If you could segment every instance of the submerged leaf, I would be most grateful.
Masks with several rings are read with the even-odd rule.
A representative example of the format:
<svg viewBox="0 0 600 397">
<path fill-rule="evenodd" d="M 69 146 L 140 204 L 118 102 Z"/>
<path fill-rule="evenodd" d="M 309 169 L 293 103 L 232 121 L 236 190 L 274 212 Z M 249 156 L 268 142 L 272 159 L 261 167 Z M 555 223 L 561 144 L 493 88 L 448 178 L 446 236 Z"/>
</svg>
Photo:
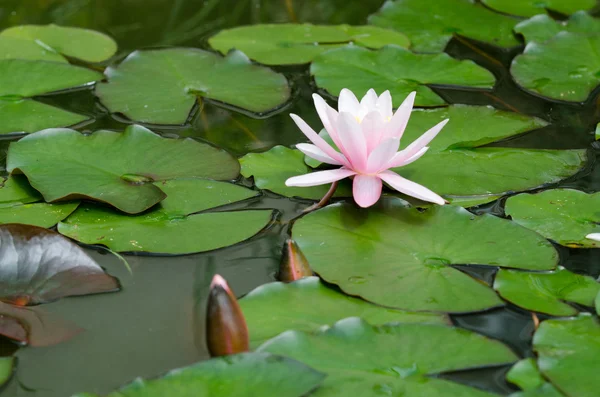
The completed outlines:
<svg viewBox="0 0 600 397">
<path fill-rule="evenodd" d="M 92 294 L 119 290 L 120 286 L 117 279 L 105 273 L 99 265 L 78 246 L 57 233 L 39 227 L 17 224 L 0 225 L 0 301 L 21 306 L 43 303 L 69 296 Z"/>
<path fill-rule="evenodd" d="M 157 124 L 184 124 L 199 97 L 214 100 L 257 113 L 265 113 L 282 105 L 290 98 L 290 89 L 284 76 L 264 67 L 253 65 L 245 55 L 236 51 L 224 58 L 210 52 L 191 48 L 173 48 L 157 50 L 137 51 L 131 54 L 116 68 L 109 67 L 105 73 L 109 82 L 96 86 L 96 93 L 111 112 L 123 114 L 132 120 Z"/>
<path fill-rule="evenodd" d="M 261 24 L 238 27 L 223 30 L 209 39 L 209 44 L 214 48 L 224 54 L 233 49 L 240 50 L 252 59 L 267 65 L 281 65 L 309 63 L 319 54 L 325 51 L 343 46 L 350 43 L 369 48 L 378 48 L 391 44 L 398 45 L 405 48 L 409 46 L 409 40 L 402 34 L 396 31 L 370 26 L 328 25 L 296 24 Z"/>
<path fill-rule="evenodd" d="M 107 203 L 127 213 L 139 213 L 151 207 L 165 198 L 165 193 L 155 184 L 150 183 L 184 177 L 203 177 L 226 180 L 235 178 L 239 171 L 239 163 L 226 152 L 190 139 L 171 139 L 163 138 L 140 126 L 128 126 L 124 133 L 98 131 L 90 135 L 84 135 L 74 130 L 62 129 L 51 129 L 38 132 L 10 144 L 7 161 L 7 170 L 12 173 L 23 172 L 33 187 L 41 192 L 47 202 L 77 198 L 88 198 Z"/>
<path fill-rule="evenodd" d="M 0 389 L 4 385 L 11 379 L 14 372 L 14 367 L 17 361 L 12 357 L 0 357 Z"/>
</svg>

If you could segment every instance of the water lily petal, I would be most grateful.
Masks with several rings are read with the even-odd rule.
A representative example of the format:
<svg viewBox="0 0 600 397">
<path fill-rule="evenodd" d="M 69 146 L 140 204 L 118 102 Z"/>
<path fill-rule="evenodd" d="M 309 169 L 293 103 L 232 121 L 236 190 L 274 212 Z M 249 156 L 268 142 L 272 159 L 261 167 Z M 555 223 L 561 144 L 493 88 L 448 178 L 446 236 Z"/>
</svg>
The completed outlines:
<svg viewBox="0 0 600 397">
<path fill-rule="evenodd" d="M 600 241 L 600 233 L 592 233 L 585 236 L 587 237 L 585 238 L 597 241 Z"/>
<path fill-rule="evenodd" d="M 298 116 L 294 114 L 289 114 L 296 124 L 309 140 L 330 157 L 344 165 L 348 164 L 348 163 L 345 157 L 336 151 L 321 137 L 303 120 Z"/>
<path fill-rule="evenodd" d="M 340 168 L 340 169 L 321 171 L 311 173 L 304 175 L 292 177 L 285 181 L 286 186 L 293 186 L 304 187 L 313 186 L 331 183 L 356 174 L 356 172 L 345 168 Z"/>
<path fill-rule="evenodd" d="M 347 112 L 357 116 L 359 108 L 360 105 L 358 100 L 352 91 L 345 88 L 341 90 L 338 100 L 338 110 L 341 114 L 341 112 Z"/>
<path fill-rule="evenodd" d="M 441 205 L 445 205 L 445 200 L 440 196 L 423 186 L 402 177 L 391 171 L 387 170 L 380 173 L 379 177 L 391 187 L 400 192 L 422 200 L 435 203 Z"/>
<path fill-rule="evenodd" d="M 428 145 L 420 150 L 416 154 L 411 157 L 407 159 L 403 159 L 399 163 L 395 162 L 396 156 L 399 156 L 403 154 L 402 152 L 398 152 L 389 162 L 386 166 L 385 168 L 393 168 L 398 167 L 405 166 L 417 160 L 423 156 L 429 149 Z"/>
<path fill-rule="evenodd" d="M 418 153 L 427 145 L 432 141 L 447 123 L 450 119 L 445 119 L 430 129 L 414 141 L 403 150 L 396 155 L 392 160 L 389 166 L 389 168 L 405 165 L 409 159 L 410 159 Z"/>
<path fill-rule="evenodd" d="M 376 105 L 378 97 L 374 89 L 371 88 L 361 100 L 360 103 L 359 110 L 357 115 L 358 119 L 362 121 L 365 116 L 370 112 L 376 110 Z"/>
<path fill-rule="evenodd" d="M 393 115 L 393 111 L 392 98 L 389 90 L 387 90 L 381 94 L 377 100 L 376 107 L 379 111 L 384 120 L 390 120 Z"/>
<path fill-rule="evenodd" d="M 384 130 L 384 120 L 380 112 L 376 111 L 372 111 L 367 114 L 362 120 L 360 124 L 364 136 L 366 141 L 367 147 L 367 153 L 371 153 L 372 150 L 379 145 L 382 139 L 383 134 Z"/>
<path fill-rule="evenodd" d="M 326 130 L 331 138 L 338 148 L 341 148 L 341 143 L 340 143 L 336 127 L 337 125 L 338 112 L 326 103 L 326 102 L 323 98 L 316 94 L 313 94 L 313 98 L 316 110 Z"/>
<path fill-rule="evenodd" d="M 343 164 L 333 159 L 325 153 L 315 145 L 309 144 L 301 143 L 296 145 L 296 148 L 308 156 L 314 159 L 328 164 L 337 165 L 343 165 Z"/>
<path fill-rule="evenodd" d="M 376 173 L 384 169 L 387 169 L 386 164 L 387 165 L 397 152 L 400 142 L 398 138 L 390 138 L 382 141 L 371 153 L 368 158 L 367 165 L 367 173 Z"/>
<path fill-rule="evenodd" d="M 367 156 L 367 148 L 366 141 L 359 123 L 351 113 L 341 112 L 338 117 L 337 129 L 340 140 L 343 147 L 343 153 L 348 160 L 352 168 L 358 171 L 364 170 L 366 166 Z"/>
<path fill-rule="evenodd" d="M 355 201 L 359 206 L 364 208 L 369 207 L 376 203 L 381 196 L 382 186 L 382 182 L 380 178 L 376 176 L 366 175 L 355 175 L 353 182 L 353 196 Z"/>
<path fill-rule="evenodd" d="M 411 92 L 403 102 L 392 117 L 387 126 L 385 134 L 386 137 L 396 137 L 401 139 L 410 118 L 416 94 L 416 92 Z"/>
</svg>

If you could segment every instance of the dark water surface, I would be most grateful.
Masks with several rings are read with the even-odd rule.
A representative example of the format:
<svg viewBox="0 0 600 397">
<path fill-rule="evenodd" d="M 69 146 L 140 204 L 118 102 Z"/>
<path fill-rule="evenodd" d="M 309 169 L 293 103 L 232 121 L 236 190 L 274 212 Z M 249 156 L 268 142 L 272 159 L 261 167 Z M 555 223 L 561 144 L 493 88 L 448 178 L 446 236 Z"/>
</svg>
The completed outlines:
<svg viewBox="0 0 600 397">
<path fill-rule="evenodd" d="M 276 208 L 279 212 L 276 222 L 256 238 L 231 247 L 206 253 L 178 257 L 158 256 L 127 256 L 132 273 L 114 256 L 103 251 L 88 250 L 106 270 L 121 280 L 124 289 L 118 293 L 66 299 L 42 306 L 44 310 L 56 313 L 87 330 L 66 343 L 46 348 L 23 348 L 18 351 L 18 373 L 2 396 L 67 397 L 76 392 L 87 391 L 105 394 L 138 376 L 151 377 L 208 357 L 204 341 L 204 309 L 208 286 L 213 275 L 218 273 L 224 276 L 238 296 L 274 279 L 290 220 L 299 215 L 308 202 L 290 200 L 266 193 L 261 197 L 245 203 L 250 208 Z M 0 0 L 0 28 L 29 23 L 42 24 L 49 23 L 90 28 L 108 33 L 118 41 L 120 51 L 115 63 L 134 49 L 167 46 L 206 47 L 206 38 L 222 28 L 251 23 L 282 22 L 345 23 L 364 24 L 368 15 L 380 7 L 382 0 L 205 0 Z M 523 92 L 515 85 L 506 68 L 519 49 L 509 52 L 483 46 L 478 48 L 465 39 L 453 39 L 447 50 L 453 57 L 471 59 L 491 70 L 499 81 L 493 93 L 433 87 L 448 102 L 489 105 L 543 118 L 553 123 L 549 126 L 495 145 L 546 148 L 592 148 L 593 131 L 600 118 L 595 94 L 583 105 L 553 103 Z M 309 96 L 314 89 L 306 67 L 281 68 L 293 83 L 294 98 L 288 107 L 270 118 L 261 120 L 204 103 L 185 126 L 149 127 L 166 136 L 195 137 L 220 146 L 239 156 L 251 151 L 264 151 L 277 144 L 290 145 L 305 140 L 287 114 L 294 111 L 314 126 L 319 124 Z M 534 330 L 531 314 L 510 305 L 506 308 L 475 314 L 452 316 L 455 324 L 504 341 L 521 356 L 531 356 L 531 338 Z M 79 127 L 82 132 L 104 128 L 122 130 L 127 122 L 108 115 L 88 89 L 36 99 L 94 117 L 94 121 Z M 514 389 L 504 381 L 505 367 L 440 375 L 446 378 L 503 394 Z M 571 250 L 560 247 L 562 264 L 570 270 L 596 277 L 600 274 L 599 250 Z M 591 164 L 586 170 L 560 185 L 588 191 L 600 191 L 600 171 Z M 488 282 L 493 279 L 494 269 L 472 266 L 456 266 L 461 270 Z M 503 215 L 503 204 L 501 200 L 476 210 Z M 0 353 L 8 354 L 14 347 L 6 341 L 0 341 Z M 0 152 L 4 158 L 8 140 L 0 141 Z"/>
</svg>

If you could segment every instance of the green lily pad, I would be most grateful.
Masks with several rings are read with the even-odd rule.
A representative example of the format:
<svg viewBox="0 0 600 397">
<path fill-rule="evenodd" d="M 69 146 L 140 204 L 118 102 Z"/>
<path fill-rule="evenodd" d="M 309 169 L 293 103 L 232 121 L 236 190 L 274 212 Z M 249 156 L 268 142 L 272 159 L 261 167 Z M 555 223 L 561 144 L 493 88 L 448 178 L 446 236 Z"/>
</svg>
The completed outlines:
<svg viewBox="0 0 600 397">
<path fill-rule="evenodd" d="M 249 153 L 240 159 L 241 169 L 241 174 L 247 178 L 253 177 L 255 185 L 260 189 L 266 189 L 278 194 L 290 197 L 298 197 L 317 200 L 323 197 L 329 189 L 331 185 L 324 185 L 305 188 L 306 187 L 289 187 L 285 185 L 285 181 L 290 177 L 308 173 L 310 169 L 304 162 L 304 154 L 297 150 L 287 148 L 283 146 L 276 146 L 268 151 L 261 153 Z M 335 197 L 346 197 L 351 196 L 351 189 L 348 183 L 341 182 L 339 187 L 335 194 Z"/>
<path fill-rule="evenodd" d="M 560 32 L 543 44 L 532 42 L 527 45 L 523 53 L 517 56 L 513 61 L 511 67 L 511 73 L 517 83 L 526 90 L 538 95 L 561 101 L 581 102 L 585 101 L 593 89 L 600 84 L 600 55 L 596 53 L 600 45 L 600 35 L 589 36 L 568 32 Z"/>
<path fill-rule="evenodd" d="M 349 46 L 324 52 L 314 59 L 310 70 L 318 86 L 326 90 L 332 95 L 336 95 L 344 88 L 348 88 L 360 97 L 373 87 L 378 92 L 389 90 L 396 108 L 410 92 L 417 91 L 415 106 L 437 106 L 446 105 L 445 101 L 431 90 L 427 85 L 446 85 L 482 89 L 491 89 L 495 83 L 495 78 L 492 73 L 469 60 L 457 60 L 446 54 L 416 54 L 399 46 L 390 45 L 374 51 L 354 46 Z"/>
<path fill-rule="evenodd" d="M 98 131 L 90 135 L 84 135 L 76 131 L 67 129 L 51 129 L 37 132 L 10 144 L 7 159 L 7 170 L 12 173 L 21 172 L 25 174 L 32 186 L 42 194 L 47 202 L 77 198 L 88 198 L 107 203 L 125 212 L 133 214 L 146 210 L 165 198 L 165 193 L 158 187 L 151 183 L 185 177 L 203 177 L 226 180 L 235 178 L 239 171 L 239 163 L 226 152 L 190 139 L 169 139 L 160 137 L 144 127 L 134 125 L 127 128 L 124 133 Z"/>
<path fill-rule="evenodd" d="M 0 387 L 7 383 L 11 378 L 14 370 L 15 360 L 13 357 L 0 357 Z"/>
<path fill-rule="evenodd" d="M 520 361 L 515 364 L 506 375 L 506 379 L 510 382 L 520 387 L 524 391 L 513 393 L 509 397 L 534 397 L 538 396 L 543 397 L 563 397 L 563 394 L 558 391 L 555 387 L 543 378 L 537 367 L 536 361 L 532 358 L 528 358 Z"/>
<path fill-rule="evenodd" d="M 172 48 L 157 50 L 137 51 L 131 54 L 117 68 L 109 67 L 105 73 L 109 82 L 100 84 L 96 88 L 96 94 L 111 112 L 121 113 L 133 120 L 157 124 L 184 124 L 199 98 L 206 98 L 257 113 L 265 113 L 284 104 L 290 98 L 290 89 L 285 77 L 267 68 L 252 64 L 244 54 L 236 51 L 223 58 L 211 52 L 190 48 Z"/>
<path fill-rule="evenodd" d="M 69 127 L 89 119 L 88 117 L 58 108 L 39 102 L 27 99 L 22 99 L 14 101 L 0 99 L 0 118 L 2 122 L 0 125 L 0 134 L 21 133 L 32 133 L 47 128 Z"/>
<path fill-rule="evenodd" d="M 240 50 L 253 60 L 268 65 L 285 65 L 309 63 L 313 60 L 315 56 L 325 51 L 343 46 L 350 43 L 369 48 L 379 48 L 389 44 L 393 44 L 406 48 L 411 44 L 406 36 L 396 31 L 372 26 L 326 25 L 298 24 L 259 24 L 223 30 L 209 39 L 209 44 L 215 49 L 225 54 L 234 49 Z"/>
<path fill-rule="evenodd" d="M 446 326 L 426 324 L 400 324 L 373 326 L 357 318 L 348 318 L 314 334 L 297 331 L 288 331 L 262 345 L 259 350 L 294 358 L 328 375 L 323 384 L 313 395 L 317 397 L 330 396 L 354 396 L 393 395 L 442 397 L 492 397 L 491 393 L 430 376 L 442 372 L 506 364 L 516 361 L 517 357 L 505 346 L 498 342 L 465 330 Z"/>
<path fill-rule="evenodd" d="M 580 10 L 589 10 L 595 7 L 598 1 L 594 0 L 509 0 L 482 0 L 482 3 L 491 8 L 500 12 L 513 15 L 529 17 L 545 12 L 549 10 L 566 15 L 570 15 Z"/>
<path fill-rule="evenodd" d="M 545 237 L 555 241 L 562 245 L 574 248 L 593 248 L 600 247 L 600 242 L 586 239 L 586 235 L 591 233 L 600 232 L 600 214 L 598 210 L 600 203 L 600 193 L 590 194 L 580 191 L 569 189 L 553 189 L 534 194 L 522 194 L 511 197 L 507 200 L 505 207 L 506 214 L 511 216 L 513 220 L 523 226 L 536 231 Z"/>
<path fill-rule="evenodd" d="M 572 316 L 578 313 L 577 309 L 565 302 L 572 302 L 587 306 L 594 306 L 595 299 L 600 290 L 600 284 L 590 277 L 573 273 L 561 267 L 555 271 L 546 273 L 532 273 L 520 271 L 502 269 L 497 273 L 494 284 L 494 289 L 505 299 L 527 310 L 558 316 Z"/>
<path fill-rule="evenodd" d="M 543 321 L 534 336 L 533 341 L 534 350 L 538 353 L 538 365 L 542 374 L 559 389 L 568 396 L 587 397 L 596 397 L 600 384 L 598 376 L 598 357 L 600 353 L 600 326 L 597 319 L 588 314 L 580 314 L 577 318 L 557 319 Z"/>
<path fill-rule="evenodd" d="M 33 41 L 16 37 L 5 36 L 0 33 L 0 60 L 13 59 L 35 60 L 68 63 L 66 59 L 56 52 Z"/>
<path fill-rule="evenodd" d="M 202 211 L 256 196 L 257 192 L 233 184 L 200 179 L 177 179 L 154 183 L 168 196 L 158 206 L 149 211 L 137 216 L 126 215 L 107 207 L 85 204 L 58 226 L 59 232 L 78 241 L 88 244 L 103 244 L 114 251 L 125 252 L 139 251 L 172 254 L 185 254 L 206 251 L 231 245 L 250 238 L 262 229 L 271 221 L 272 210 L 231 211 L 206 213 Z"/>
<path fill-rule="evenodd" d="M 517 21 L 510 17 L 495 13 L 477 2 L 469 0 L 446 0 L 435 4 L 435 10 L 430 3 L 420 0 L 388 0 L 377 13 L 370 16 L 369 23 L 382 27 L 395 29 L 403 33 L 411 40 L 412 50 L 426 52 L 442 52 L 454 34 L 506 48 L 517 46 L 519 43 L 513 35 L 512 30 Z"/>
<path fill-rule="evenodd" d="M 524 36 L 526 43 L 536 42 L 541 43 L 546 42 L 560 32 L 569 32 L 587 35 L 591 35 L 600 34 L 600 20 L 583 11 L 572 14 L 567 21 L 558 21 L 547 15 L 537 15 L 527 20 L 521 22 L 515 26 L 515 32 Z"/>
<path fill-rule="evenodd" d="M 326 325 L 330 325 L 346 317 L 359 317 L 374 325 L 379 325 L 392 322 L 448 324 L 448 317 L 439 314 L 406 312 L 374 305 L 363 300 L 346 295 L 326 286 L 316 277 L 307 277 L 291 283 L 284 283 L 278 282 L 266 284 L 255 289 L 239 301 L 248 325 L 252 345 L 256 346 L 275 336 L 287 330 L 296 330 L 308 332 L 313 332 Z"/>
<path fill-rule="evenodd" d="M 311 213 L 296 221 L 293 228 L 293 238 L 307 258 L 313 270 L 327 282 L 338 285 L 344 292 L 384 306 L 412 310 L 426 310 L 458 313 L 477 311 L 499 306 L 503 304 L 491 289 L 450 266 L 454 264 L 474 264 L 534 270 L 548 270 L 557 266 L 558 254 L 549 242 L 537 234 L 509 221 L 489 215 L 476 216 L 459 207 L 439 206 L 422 209 L 411 207 L 399 199 L 384 200 L 366 212 L 351 204 L 335 204 Z"/>
<path fill-rule="evenodd" d="M 245 353 L 236 355 L 215 358 L 169 372 L 164 376 L 156 379 L 146 380 L 139 378 L 130 384 L 108 395 L 107 397 L 163 397 L 167 396 L 188 397 L 202 397 L 223 396 L 250 397 L 275 395 L 283 397 L 301 397 L 316 389 L 324 379 L 325 375 L 303 364 L 291 359 L 264 353 Z M 92 394 L 84 393 L 72 397 L 94 396 Z"/>
<path fill-rule="evenodd" d="M 101 62 L 110 58 L 117 52 L 117 45 L 113 39 L 106 35 L 96 31 L 86 29 L 71 27 L 64 27 L 51 24 L 46 26 L 38 25 L 25 25 L 17 26 L 6 29 L 0 33 L 0 37 L 11 37 L 31 40 L 41 46 L 67 56 L 89 62 Z"/>
</svg>

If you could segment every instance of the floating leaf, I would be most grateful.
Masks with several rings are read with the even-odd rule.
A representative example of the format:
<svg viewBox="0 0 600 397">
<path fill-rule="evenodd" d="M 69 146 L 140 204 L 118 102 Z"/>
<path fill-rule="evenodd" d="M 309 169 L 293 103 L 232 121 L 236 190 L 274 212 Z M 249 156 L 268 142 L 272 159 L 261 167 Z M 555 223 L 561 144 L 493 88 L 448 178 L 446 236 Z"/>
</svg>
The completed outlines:
<svg viewBox="0 0 600 397">
<path fill-rule="evenodd" d="M 497 273 L 494 284 L 494 289 L 505 299 L 527 310 L 558 316 L 570 316 L 578 314 L 578 310 L 564 302 L 571 302 L 593 307 L 595 298 L 600 291 L 600 285 L 593 278 L 572 273 L 562 267 L 555 271 L 546 273 L 533 273 L 502 269 Z"/>
<path fill-rule="evenodd" d="M 304 162 L 304 154 L 297 150 L 290 149 L 283 146 L 276 146 L 266 152 L 260 153 L 250 153 L 240 159 L 241 169 L 241 174 L 247 178 L 253 177 L 255 185 L 260 189 L 266 189 L 278 194 L 290 197 L 299 197 L 311 199 L 320 199 L 326 194 L 330 186 L 326 185 L 305 188 L 299 187 L 289 187 L 285 185 L 285 181 L 290 177 L 309 173 L 309 169 Z M 350 185 L 342 182 L 335 194 L 336 197 L 352 195 Z"/>
<path fill-rule="evenodd" d="M 268 65 L 285 65 L 309 63 L 319 54 L 325 51 L 343 46 L 350 43 L 369 48 L 379 48 L 389 44 L 394 44 L 405 48 L 409 46 L 409 40 L 402 34 L 397 31 L 370 26 L 292 24 L 261 24 L 257 25 L 243 26 L 223 30 L 209 39 L 209 44 L 214 48 L 224 54 L 233 49 L 240 50 L 253 60 Z"/>
<path fill-rule="evenodd" d="M 599 232 L 600 214 L 597 210 L 600 206 L 600 193 L 592 194 L 570 189 L 552 189 L 533 194 L 522 194 L 511 197 L 506 201 L 505 212 L 516 222 L 539 233 L 545 237 L 554 240 L 560 244 L 574 248 L 589 248 L 600 247 L 600 242 L 585 238 L 587 234 Z"/>
<path fill-rule="evenodd" d="M 600 20 L 593 17 L 586 12 L 582 11 L 574 13 L 567 21 L 558 21 L 547 15 L 537 15 L 527 20 L 521 22 L 515 26 L 515 32 L 523 35 L 527 43 L 535 42 L 542 43 L 551 39 L 560 32 L 571 32 L 586 35 L 591 35 L 600 34 Z"/>
<path fill-rule="evenodd" d="M 597 0 L 510 0 L 482 0 L 482 3 L 491 8 L 500 12 L 519 16 L 530 17 L 544 12 L 549 10 L 566 15 L 572 14 L 580 10 L 590 10 L 597 4 Z"/>
<path fill-rule="evenodd" d="M 11 378 L 13 374 L 14 369 L 15 361 L 14 357 L 0 357 L 0 387 L 6 384 Z"/>
<path fill-rule="evenodd" d="M 461 208 L 452 206 L 431 207 L 424 210 L 409 206 L 400 199 L 383 200 L 378 206 L 365 211 L 352 204 L 335 204 L 308 214 L 294 223 L 293 236 L 314 270 L 326 281 L 337 285 L 345 292 L 385 306 L 413 310 L 429 310 L 459 313 L 483 310 L 503 304 L 491 289 L 450 266 L 454 264 L 474 264 L 534 270 L 549 270 L 556 266 L 558 256 L 551 244 L 537 234 L 508 221 L 489 215 L 476 216 Z"/>
<path fill-rule="evenodd" d="M 98 131 L 90 135 L 84 135 L 76 131 L 67 129 L 49 129 L 29 135 L 17 142 L 11 143 L 8 151 L 7 168 L 8 172 L 21 172 L 25 174 L 34 188 L 42 193 L 47 202 L 77 198 L 88 198 L 108 203 L 125 212 L 135 214 L 148 209 L 165 198 L 165 194 L 157 185 L 150 183 L 185 177 L 203 177 L 226 180 L 235 178 L 239 171 L 238 162 L 227 153 L 191 139 L 171 139 L 163 138 L 140 126 L 128 126 L 124 133 Z"/>
<path fill-rule="evenodd" d="M 469 0 L 446 0 L 435 4 L 435 8 L 428 2 L 420 0 L 388 0 L 379 11 L 369 18 L 369 23 L 382 27 L 395 29 L 403 33 L 410 39 L 412 47 L 415 51 L 434 52 L 442 52 L 454 34 L 506 48 L 515 46 L 519 44 L 511 31 L 518 20 L 491 11 L 477 2 Z"/>
<path fill-rule="evenodd" d="M 24 99 L 13 101 L 0 99 L 0 118 L 3 122 L 0 126 L 0 134 L 19 133 L 32 133 L 46 128 L 67 127 L 80 123 L 89 119 L 88 117 L 48 105 L 35 101 Z"/>
<path fill-rule="evenodd" d="M 448 319 L 443 315 L 428 313 L 407 312 L 378 306 L 357 298 L 346 295 L 326 286 L 316 277 L 308 277 L 289 283 L 276 282 L 263 285 L 253 290 L 239 301 L 249 327 L 252 346 L 256 346 L 286 330 L 295 330 L 309 332 L 315 331 L 323 326 L 330 325 L 346 317 L 359 317 L 374 325 L 380 325 L 393 322 L 414 323 L 430 323 L 441 324 L 448 323 Z"/>
<path fill-rule="evenodd" d="M 32 225 L 47 228 L 52 227 L 72 213 L 78 206 L 80 202 L 69 202 L 52 204 L 41 202 L 42 198 L 40 194 L 31 187 L 25 177 L 21 175 L 14 175 L 5 179 L 0 190 L 0 224 L 11 223 L 16 223 Z"/>
<path fill-rule="evenodd" d="M 568 396 L 587 397 L 596 397 L 600 384 L 598 376 L 598 357 L 600 353 L 600 326 L 597 319 L 587 314 L 581 314 L 575 318 L 547 320 L 542 322 L 534 336 L 533 343 L 534 349 L 538 355 L 538 365 L 545 378 L 550 380 L 554 385 Z"/>
<path fill-rule="evenodd" d="M 534 358 L 528 358 L 520 361 L 515 364 L 506 375 L 506 379 L 510 382 L 519 386 L 524 391 L 513 393 L 509 397 L 533 397 L 537 396 L 552 397 L 563 397 L 563 394 L 558 391 L 555 387 L 544 379 L 540 373 Z"/>
<path fill-rule="evenodd" d="M 257 192 L 232 184 L 199 179 L 181 179 L 155 183 L 168 197 L 152 210 L 136 216 L 130 216 L 106 207 L 84 204 L 68 218 L 58 225 L 59 232 L 78 241 L 88 244 L 103 244 L 115 251 L 126 252 L 138 251 L 171 254 L 185 254 L 221 248 L 248 239 L 265 227 L 272 218 L 272 210 L 201 212 L 219 206 L 256 196 Z"/>
<path fill-rule="evenodd" d="M 315 392 L 313 396 L 371 396 L 375 394 L 438 397 L 492 397 L 490 393 L 442 379 L 428 376 L 443 372 L 479 367 L 503 365 L 516 361 L 517 357 L 505 346 L 498 342 L 465 330 L 446 326 L 426 324 L 402 324 L 373 326 L 357 318 L 348 318 L 337 323 L 332 327 L 312 334 L 298 331 L 288 331 L 262 345 L 258 350 L 279 354 L 299 360 L 328 375 L 322 387 Z"/>
<path fill-rule="evenodd" d="M 12 59 L 35 60 L 68 63 L 66 59 L 59 54 L 52 50 L 39 44 L 34 41 L 21 38 L 7 36 L 0 34 L 0 60 Z"/>
<path fill-rule="evenodd" d="M 432 143 L 428 153 L 417 162 L 394 170 L 403 176 L 425 186 L 462 206 L 466 206 L 491 201 L 507 192 L 531 189 L 547 183 L 557 182 L 578 172 L 584 165 L 587 153 L 583 150 L 543 150 L 494 147 L 477 147 L 508 138 L 547 125 L 544 121 L 487 107 L 453 105 L 446 108 L 413 111 L 401 144 L 403 149 L 428 129 L 448 117 L 450 121 Z M 329 186 L 303 188 L 285 186 L 285 180 L 290 177 L 307 173 L 310 169 L 300 161 L 303 155 L 298 151 L 276 146 L 268 152 L 246 155 L 241 159 L 242 173 L 245 177 L 253 176 L 257 187 L 270 190 L 282 195 L 316 199 L 322 198 Z M 339 186 L 337 197 L 350 196 L 350 189 L 346 188 L 347 181 Z M 317 167 L 321 163 L 311 161 L 309 165 Z"/>
<path fill-rule="evenodd" d="M 265 113 L 284 104 L 289 99 L 290 91 L 286 78 L 282 75 L 264 67 L 253 65 L 243 53 L 233 52 L 224 58 L 210 52 L 189 48 L 173 48 L 159 50 L 137 51 L 131 54 L 116 68 L 109 67 L 105 73 L 109 82 L 96 86 L 96 93 L 111 112 L 121 113 L 133 120 L 158 124 L 184 124 L 199 97 L 215 100 L 257 113 Z"/>
<path fill-rule="evenodd" d="M 359 97 L 372 88 L 379 92 L 390 90 L 396 108 L 398 106 L 411 91 L 417 91 L 415 106 L 437 106 L 446 105 L 445 101 L 431 90 L 427 85 L 448 85 L 490 90 L 495 85 L 495 78 L 492 73 L 469 60 L 457 60 L 446 54 L 417 54 L 397 46 L 390 45 L 376 51 L 352 46 L 331 50 L 317 56 L 311 65 L 311 72 L 318 86 L 326 90 L 333 95 L 338 95 L 342 88 L 348 88 Z"/>
<path fill-rule="evenodd" d="M 532 42 L 527 45 L 523 53 L 517 56 L 513 61 L 511 67 L 511 73 L 517 83 L 525 89 L 533 93 L 556 100 L 578 102 L 585 101 L 593 89 L 600 84 L 600 56 L 596 52 L 600 45 L 600 35 L 589 36 L 566 32 L 561 32 L 543 44 Z"/>
<path fill-rule="evenodd" d="M 0 302 L 0 334 L 19 342 L 35 347 L 49 346 L 58 344 L 68 340 L 80 333 L 83 329 L 74 324 L 59 317 L 55 314 L 46 312 L 42 309 L 38 307 L 21 307 Z"/>
<path fill-rule="evenodd" d="M 117 52 L 117 45 L 113 39 L 108 36 L 96 31 L 86 29 L 71 27 L 64 27 L 51 24 L 46 26 L 38 25 L 24 25 L 12 27 L 5 30 L 0 33 L 0 37 L 12 37 L 30 40 L 45 48 L 51 49 L 58 53 L 74 58 L 89 62 L 101 62 L 110 58 Z"/>
<path fill-rule="evenodd" d="M 104 272 L 101 267 L 78 246 L 62 236 L 55 232 L 33 226 L 17 224 L 0 225 L 0 301 L 20 305 L 44 303 L 69 296 L 83 295 L 114 291 L 120 288 L 118 280 Z"/>
<path fill-rule="evenodd" d="M 137 379 L 129 385 L 108 395 L 107 397 L 162 397 L 166 396 L 189 397 L 198 397 L 227 396 L 246 397 L 267 396 L 275 394 L 279 397 L 300 397 L 306 395 L 319 386 L 325 375 L 293 360 L 265 353 L 245 353 L 231 356 L 216 358 L 172 371 L 160 378 L 149 380 Z M 86 393 L 72 397 L 82 397 L 91 395 Z"/>
</svg>

